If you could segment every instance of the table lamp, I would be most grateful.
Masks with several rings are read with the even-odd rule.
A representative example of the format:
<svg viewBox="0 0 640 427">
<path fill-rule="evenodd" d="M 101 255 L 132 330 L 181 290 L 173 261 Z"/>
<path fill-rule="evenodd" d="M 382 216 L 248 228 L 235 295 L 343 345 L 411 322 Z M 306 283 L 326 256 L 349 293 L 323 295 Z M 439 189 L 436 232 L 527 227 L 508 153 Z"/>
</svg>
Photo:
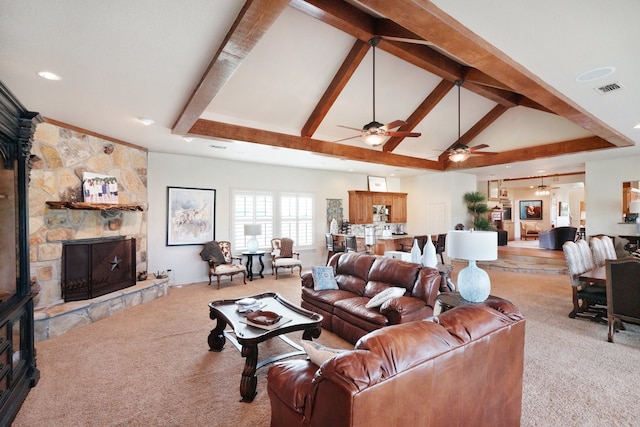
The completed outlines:
<svg viewBox="0 0 640 427">
<path fill-rule="evenodd" d="M 635 214 L 636 214 L 636 224 L 637 234 L 639 234 L 640 236 L 640 200 L 634 200 L 629 203 L 629 212 Z"/>
<path fill-rule="evenodd" d="M 247 246 L 247 250 L 252 253 L 255 253 L 259 247 L 259 243 L 255 236 L 262 234 L 262 229 L 261 224 L 244 224 L 244 232 L 245 236 L 251 236 L 251 238 L 246 242 Z"/>
<path fill-rule="evenodd" d="M 458 273 L 458 289 L 461 295 L 465 300 L 473 302 L 482 302 L 490 295 L 490 280 L 488 274 L 483 270 L 477 267 L 476 261 L 497 260 L 497 243 L 498 237 L 496 232 L 492 231 L 477 231 L 473 230 L 467 231 L 464 230 L 460 231 L 449 231 L 447 235 L 447 252 L 450 258 L 464 259 L 469 261 L 469 265 Z"/>
</svg>

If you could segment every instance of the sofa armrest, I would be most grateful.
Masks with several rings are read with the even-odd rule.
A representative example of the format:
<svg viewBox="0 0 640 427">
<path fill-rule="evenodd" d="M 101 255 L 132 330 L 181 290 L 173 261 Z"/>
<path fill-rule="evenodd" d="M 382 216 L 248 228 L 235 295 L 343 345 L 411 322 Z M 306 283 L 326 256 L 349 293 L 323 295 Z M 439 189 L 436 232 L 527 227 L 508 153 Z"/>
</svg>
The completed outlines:
<svg viewBox="0 0 640 427">
<path fill-rule="evenodd" d="M 425 309 L 426 305 L 425 301 L 416 297 L 406 296 L 402 296 L 386 301 L 380 308 L 380 313 L 384 315 L 388 318 L 390 324 L 399 324 L 408 321 L 417 320 L 411 315 L 418 314 L 420 318 L 424 317 L 419 313 Z"/>
<path fill-rule="evenodd" d="M 301 281 L 302 287 L 310 288 L 314 288 L 314 283 L 313 276 L 311 271 L 306 271 L 301 274 Z"/>
</svg>

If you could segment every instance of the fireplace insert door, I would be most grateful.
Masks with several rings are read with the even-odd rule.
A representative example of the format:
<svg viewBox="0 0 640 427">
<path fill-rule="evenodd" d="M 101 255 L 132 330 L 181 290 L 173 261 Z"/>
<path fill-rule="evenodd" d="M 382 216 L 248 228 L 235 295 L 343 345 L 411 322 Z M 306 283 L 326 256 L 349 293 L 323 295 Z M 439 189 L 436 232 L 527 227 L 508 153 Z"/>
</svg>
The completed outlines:
<svg viewBox="0 0 640 427">
<path fill-rule="evenodd" d="M 68 242 L 63 245 L 63 255 L 62 296 L 66 302 L 90 299 L 135 285 L 135 239 L 121 239 L 114 239 L 79 241 Z"/>
</svg>

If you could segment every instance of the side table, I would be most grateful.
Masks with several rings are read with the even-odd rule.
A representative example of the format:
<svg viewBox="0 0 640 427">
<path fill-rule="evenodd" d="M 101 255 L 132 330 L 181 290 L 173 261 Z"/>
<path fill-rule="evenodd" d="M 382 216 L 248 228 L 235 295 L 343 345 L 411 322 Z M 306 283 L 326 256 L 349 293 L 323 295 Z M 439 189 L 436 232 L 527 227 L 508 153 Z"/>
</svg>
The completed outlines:
<svg viewBox="0 0 640 427">
<path fill-rule="evenodd" d="M 442 292 L 437 296 L 436 301 L 441 307 L 441 312 L 443 313 L 458 306 L 469 304 L 482 304 L 488 301 L 498 301 L 503 299 L 490 295 L 486 300 L 478 303 L 465 300 L 460 294 L 459 292 Z"/>
<path fill-rule="evenodd" d="M 259 272 L 260 278 L 264 278 L 263 274 L 264 268 L 263 256 L 265 253 L 265 251 L 260 251 L 252 252 L 246 251 L 241 253 L 242 255 L 247 257 L 247 265 L 246 263 L 247 270 L 247 275 L 250 281 L 254 280 L 253 279 L 253 257 L 257 255 L 259 263 L 261 267 Z"/>
</svg>

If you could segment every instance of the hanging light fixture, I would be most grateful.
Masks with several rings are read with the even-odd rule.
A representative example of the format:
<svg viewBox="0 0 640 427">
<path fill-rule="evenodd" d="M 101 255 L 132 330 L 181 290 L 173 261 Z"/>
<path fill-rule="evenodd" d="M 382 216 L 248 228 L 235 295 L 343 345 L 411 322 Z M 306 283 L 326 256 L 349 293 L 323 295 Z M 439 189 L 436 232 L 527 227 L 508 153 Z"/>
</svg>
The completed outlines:
<svg viewBox="0 0 640 427">
<path fill-rule="evenodd" d="M 550 193 L 549 188 L 548 186 L 544 185 L 544 177 L 541 177 L 541 185 L 538 186 L 538 190 L 536 190 L 535 195 L 538 196 L 549 196 Z"/>
<path fill-rule="evenodd" d="M 454 146 L 450 151 L 449 159 L 453 162 L 461 162 L 467 160 L 470 156 L 470 150 L 465 146 L 460 146 L 458 147 Z M 461 136 L 461 94 L 460 87 L 464 80 L 457 80 L 455 83 L 458 88 L 458 133 L 457 144 L 459 144 Z"/>
</svg>

